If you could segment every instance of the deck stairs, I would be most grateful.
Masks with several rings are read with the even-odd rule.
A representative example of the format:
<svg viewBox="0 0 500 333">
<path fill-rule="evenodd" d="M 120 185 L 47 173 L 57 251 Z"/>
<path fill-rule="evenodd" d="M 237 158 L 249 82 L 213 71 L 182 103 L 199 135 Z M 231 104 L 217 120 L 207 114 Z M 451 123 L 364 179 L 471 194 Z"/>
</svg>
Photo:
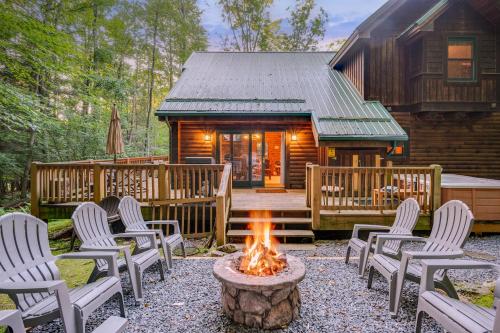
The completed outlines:
<svg viewBox="0 0 500 333">
<path fill-rule="evenodd" d="M 304 250 L 313 248 L 314 238 L 310 213 L 310 209 L 306 208 L 301 208 L 297 209 L 282 209 L 259 211 L 260 210 L 231 209 L 231 215 L 228 221 L 228 229 L 226 234 L 228 242 L 242 246 L 246 237 L 252 235 L 252 230 L 249 230 L 248 225 L 254 223 L 263 223 L 270 220 L 276 228 L 270 233 L 279 240 L 284 249 L 299 250 Z M 260 216 L 267 216 L 271 218 L 263 218 Z"/>
</svg>

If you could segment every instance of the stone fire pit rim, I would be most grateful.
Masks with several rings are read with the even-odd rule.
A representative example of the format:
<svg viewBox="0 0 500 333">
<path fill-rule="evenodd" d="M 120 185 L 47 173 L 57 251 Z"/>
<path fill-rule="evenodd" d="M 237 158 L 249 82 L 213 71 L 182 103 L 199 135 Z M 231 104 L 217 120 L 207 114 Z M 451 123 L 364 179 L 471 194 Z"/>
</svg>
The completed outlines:
<svg viewBox="0 0 500 333">
<path fill-rule="evenodd" d="M 262 277 L 245 274 L 235 269 L 234 261 L 244 254 L 240 251 L 229 255 L 225 256 L 217 260 L 213 267 L 213 273 L 216 279 L 223 283 L 231 285 L 239 289 L 256 291 L 275 290 L 287 287 L 292 288 L 305 278 L 305 264 L 298 258 L 291 255 L 287 255 L 287 263 L 288 267 L 283 271 L 273 276 Z"/>
</svg>

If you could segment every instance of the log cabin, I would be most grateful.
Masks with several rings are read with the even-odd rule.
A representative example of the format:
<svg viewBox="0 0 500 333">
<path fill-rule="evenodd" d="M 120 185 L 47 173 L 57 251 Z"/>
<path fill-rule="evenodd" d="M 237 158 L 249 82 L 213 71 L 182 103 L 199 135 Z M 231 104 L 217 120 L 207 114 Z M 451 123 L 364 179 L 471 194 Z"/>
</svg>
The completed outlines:
<svg viewBox="0 0 500 333">
<path fill-rule="evenodd" d="M 497 100 L 499 95 L 500 39 L 499 35 L 500 9 L 497 0 L 389 0 L 357 28 L 338 52 L 266 52 L 246 53 L 224 52 L 194 52 L 184 65 L 182 75 L 155 114 L 170 125 L 170 160 L 174 163 L 184 163 L 187 157 L 210 157 L 219 163 L 232 162 L 234 186 L 304 188 L 306 162 L 334 166 L 377 166 L 381 158 L 399 165 L 427 166 L 431 164 L 441 164 L 444 172 L 500 179 L 500 114 Z"/>
<path fill-rule="evenodd" d="M 407 135 L 380 102 L 364 100 L 346 74 L 327 65 L 334 56 L 333 52 L 266 52 L 248 53 L 226 52 L 194 52 L 187 61 L 181 76 L 156 114 L 160 119 L 169 122 L 171 137 L 170 157 L 172 163 L 185 163 L 187 157 L 212 157 L 218 163 L 231 162 L 233 166 L 233 186 L 238 187 L 272 187 L 305 188 L 305 163 L 326 163 L 330 160 L 351 165 L 352 154 L 358 154 L 369 163 L 390 144 L 407 140 Z"/>
</svg>

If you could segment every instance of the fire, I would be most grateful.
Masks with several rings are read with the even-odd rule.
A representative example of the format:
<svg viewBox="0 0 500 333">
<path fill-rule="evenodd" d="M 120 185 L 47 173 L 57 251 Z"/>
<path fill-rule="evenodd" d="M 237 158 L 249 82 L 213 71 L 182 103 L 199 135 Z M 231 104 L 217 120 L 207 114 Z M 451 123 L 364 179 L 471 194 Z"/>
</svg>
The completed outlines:
<svg viewBox="0 0 500 333">
<path fill-rule="evenodd" d="M 286 255 L 279 253 L 278 248 L 279 242 L 271 236 L 272 225 L 271 222 L 258 222 L 251 224 L 251 228 L 253 231 L 253 237 L 249 235 L 246 239 L 246 248 L 243 250 L 244 254 L 241 258 L 239 270 L 246 274 L 260 276 L 265 276 L 274 275 L 283 270 L 286 266 Z"/>
</svg>

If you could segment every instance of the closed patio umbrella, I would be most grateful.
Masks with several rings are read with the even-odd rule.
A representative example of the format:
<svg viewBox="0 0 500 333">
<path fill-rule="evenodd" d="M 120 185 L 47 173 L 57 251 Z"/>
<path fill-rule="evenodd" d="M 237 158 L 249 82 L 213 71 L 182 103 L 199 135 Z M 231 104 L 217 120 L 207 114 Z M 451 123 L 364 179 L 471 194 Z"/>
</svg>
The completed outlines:
<svg viewBox="0 0 500 333">
<path fill-rule="evenodd" d="M 115 103 L 113 107 L 110 124 L 109 126 L 107 139 L 106 152 L 108 154 L 114 154 L 114 163 L 116 163 L 116 155 L 124 152 L 124 147 L 121 128 L 120 119 Z"/>
</svg>

